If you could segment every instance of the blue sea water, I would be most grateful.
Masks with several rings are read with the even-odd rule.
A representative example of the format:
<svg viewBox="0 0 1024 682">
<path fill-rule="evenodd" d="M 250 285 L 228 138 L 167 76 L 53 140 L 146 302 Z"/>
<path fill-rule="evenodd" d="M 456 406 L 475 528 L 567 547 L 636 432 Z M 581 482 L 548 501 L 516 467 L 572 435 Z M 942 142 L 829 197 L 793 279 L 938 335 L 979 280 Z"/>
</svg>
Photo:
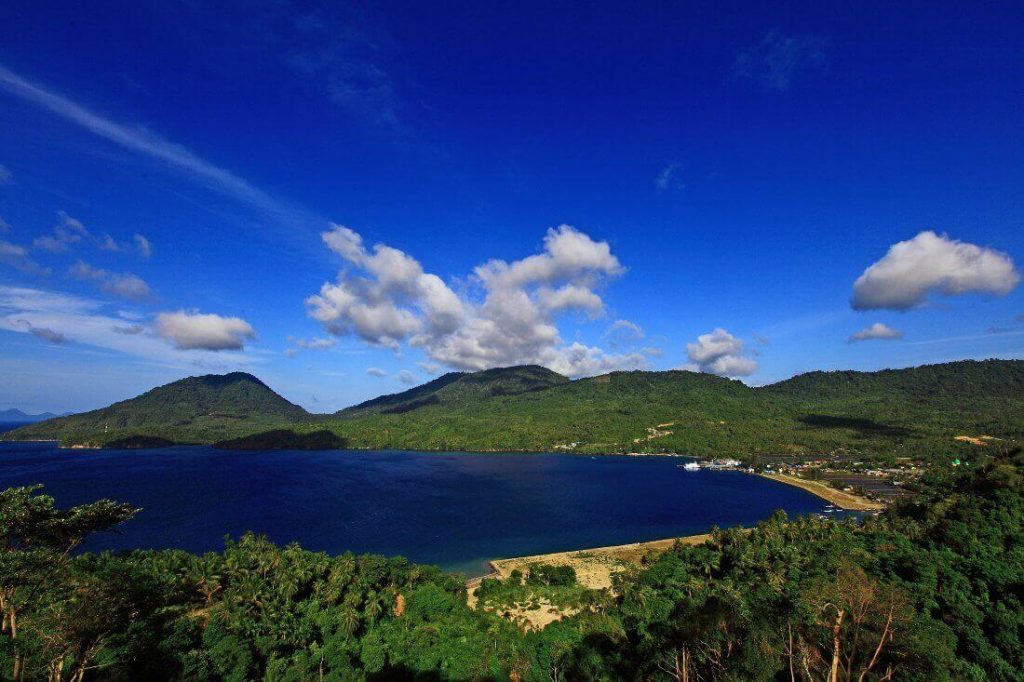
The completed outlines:
<svg viewBox="0 0 1024 682">
<path fill-rule="evenodd" d="M 704 532 L 715 526 L 751 525 L 781 508 L 794 515 L 820 511 L 826 503 L 802 490 L 745 473 L 729 471 L 684 472 L 679 458 L 534 454 L 425 453 L 401 451 L 302 451 L 234 452 L 202 447 L 177 447 L 154 450 L 62 450 L 52 443 L 0 443 L 0 488 L 38 483 L 64 507 L 108 497 L 143 509 L 117 532 L 91 539 L 87 549 L 180 548 L 196 552 L 222 549 L 225 536 L 237 537 L 251 529 L 281 544 L 296 541 L 307 549 L 337 554 L 347 550 L 400 556 L 472 575 L 484 574 L 489 559 L 636 542 Z"/>
</svg>

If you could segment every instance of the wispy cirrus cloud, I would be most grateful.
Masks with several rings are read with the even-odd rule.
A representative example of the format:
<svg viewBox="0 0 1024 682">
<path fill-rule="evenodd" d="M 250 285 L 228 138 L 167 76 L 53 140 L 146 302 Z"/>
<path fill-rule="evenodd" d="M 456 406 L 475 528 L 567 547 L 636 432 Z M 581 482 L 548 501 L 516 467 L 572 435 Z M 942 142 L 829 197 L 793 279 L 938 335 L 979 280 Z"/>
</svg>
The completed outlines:
<svg viewBox="0 0 1024 682">
<path fill-rule="evenodd" d="M 52 234 L 40 236 L 33 240 L 33 248 L 54 253 L 67 252 L 72 245 L 78 244 L 92 237 L 82 222 L 63 211 L 58 211 L 58 224 L 53 229 Z"/>
<path fill-rule="evenodd" d="M 771 30 L 757 44 L 740 52 L 733 64 L 732 73 L 734 78 L 749 80 L 757 84 L 766 90 L 778 92 L 788 90 L 797 74 L 802 71 L 824 71 L 827 67 L 826 49 L 829 43 L 824 37 L 809 35 L 799 35 L 787 36 L 776 30 Z"/>
<path fill-rule="evenodd" d="M 209 162 L 187 148 L 171 141 L 143 127 L 124 124 L 103 116 L 55 91 L 21 76 L 0 64 L 0 90 L 51 113 L 107 141 L 165 164 L 205 188 L 244 203 L 275 219 L 273 224 L 283 224 L 290 230 L 308 231 L 310 226 L 323 222 L 305 211 L 270 195 L 231 171 Z M 60 247 L 59 243 L 47 241 L 39 248 Z M 147 247 L 139 243 L 140 253 Z"/>
<path fill-rule="evenodd" d="M 16 270 L 25 274 L 40 275 L 44 276 L 50 274 L 50 269 L 42 266 L 37 263 L 30 257 L 28 249 L 22 246 L 4 240 L 0 240 L 0 263 L 13 268 Z"/>
<path fill-rule="evenodd" d="M 90 265 L 80 260 L 69 269 L 69 274 L 76 279 L 91 282 L 103 292 L 129 300 L 140 301 L 151 298 L 152 292 L 148 284 L 137 275 L 130 273 L 116 273 Z"/>
<path fill-rule="evenodd" d="M 71 347 L 81 345 L 113 351 L 134 357 L 182 368 L 192 368 L 198 365 L 213 368 L 245 367 L 261 360 L 259 356 L 230 350 L 242 348 L 236 343 L 222 343 L 221 351 L 207 350 L 207 344 L 186 342 L 176 345 L 158 331 L 150 320 L 127 323 L 123 315 L 102 301 L 68 293 L 28 287 L 0 286 L 0 330 L 37 336 L 46 340 Z M 191 337 L 193 341 L 203 335 L 200 329 Z"/>
<path fill-rule="evenodd" d="M 681 176 L 682 167 L 680 163 L 676 162 L 671 162 L 662 169 L 655 178 L 655 185 L 659 190 L 676 189 L 684 189 L 686 185 Z"/>
</svg>

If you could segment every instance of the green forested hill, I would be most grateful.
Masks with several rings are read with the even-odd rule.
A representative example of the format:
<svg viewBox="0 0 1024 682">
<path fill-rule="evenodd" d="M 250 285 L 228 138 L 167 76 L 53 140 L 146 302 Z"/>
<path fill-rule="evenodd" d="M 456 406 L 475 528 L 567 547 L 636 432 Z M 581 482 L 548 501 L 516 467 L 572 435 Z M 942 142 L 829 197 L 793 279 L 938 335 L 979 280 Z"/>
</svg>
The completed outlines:
<svg viewBox="0 0 1024 682">
<path fill-rule="evenodd" d="M 431 405 L 450 407 L 471 405 L 493 397 L 514 395 L 541 390 L 569 382 L 568 378 L 543 367 L 530 365 L 510 368 L 499 368 L 472 373 L 452 372 L 415 388 L 396 394 L 382 396 L 341 411 L 337 414 L 348 417 L 354 417 L 372 414 L 400 414 Z"/>
<path fill-rule="evenodd" d="M 738 381 L 685 371 L 621 372 L 572 381 L 541 367 L 527 366 L 472 373 L 452 373 L 405 392 L 378 398 L 330 415 L 308 415 L 250 376 L 242 374 L 186 379 L 99 411 L 53 420 L 14 431 L 7 438 L 58 438 L 66 442 L 120 444 L 129 436 L 159 437 L 174 442 L 207 443 L 260 435 L 240 442 L 266 445 L 279 436 L 329 431 L 349 447 L 457 450 L 560 450 L 588 453 L 623 452 L 675 452 L 698 455 L 809 454 L 847 452 L 878 456 L 947 456 L 980 447 L 955 440 L 956 436 L 993 436 L 989 448 L 1024 439 L 1024 361 L 967 361 L 881 372 L 811 372 L 770 386 L 751 388 Z"/>
<path fill-rule="evenodd" d="M 307 419 L 308 415 L 304 409 L 285 400 L 252 375 L 237 372 L 224 375 L 209 375 L 186 378 L 154 389 L 139 396 L 101 409 L 54 419 L 24 427 L 8 434 L 8 439 L 33 439 L 56 438 L 67 444 L 104 444 L 112 447 L 157 444 L 161 441 L 183 443 L 206 443 L 262 432 L 273 428 L 293 425 Z"/>
</svg>

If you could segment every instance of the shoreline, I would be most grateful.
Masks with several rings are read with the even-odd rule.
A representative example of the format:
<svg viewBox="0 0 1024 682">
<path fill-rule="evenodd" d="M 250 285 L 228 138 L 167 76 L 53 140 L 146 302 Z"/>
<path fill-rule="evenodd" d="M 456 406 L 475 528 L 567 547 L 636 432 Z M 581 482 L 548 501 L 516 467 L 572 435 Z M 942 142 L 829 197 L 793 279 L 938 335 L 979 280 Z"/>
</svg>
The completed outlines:
<svg viewBox="0 0 1024 682">
<path fill-rule="evenodd" d="M 559 566 L 571 566 L 575 572 L 578 585 L 589 590 L 613 590 L 613 574 L 639 566 L 645 556 L 662 553 L 669 550 L 676 542 L 691 545 L 699 545 L 711 538 L 711 534 L 694 535 L 618 545 L 493 560 L 488 563 L 492 570 L 488 575 L 466 580 L 466 604 L 472 609 L 478 608 L 477 590 L 485 578 L 507 579 L 513 571 L 517 570 L 525 575 L 532 565 L 541 564 Z M 517 603 L 510 605 L 506 616 L 527 630 L 540 630 L 551 623 L 576 612 L 573 608 L 559 608 L 540 598 L 534 603 Z"/>
<path fill-rule="evenodd" d="M 649 552 L 665 552 L 677 542 L 688 545 L 699 545 L 713 537 L 710 533 L 692 535 L 660 539 L 649 541 L 524 556 L 494 559 L 487 562 L 491 570 L 487 575 L 467 579 L 467 587 L 474 588 L 485 578 L 506 578 L 513 570 L 525 568 L 534 563 L 543 563 L 555 565 L 575 565 L 583 563 L 592 564 L 626 564 L 634 562 Z M 610 576 L 607 583 L 604 587 L 610 586 Z"/>
<path fill-rule="evenodd" d="M 759 473 L 758 475 L 764 478 L 802 489 L 846 511 L 878 511 L 885 508 L 885 504 L 851 493 L 833 488 L 823 483 L 784 474 L 777 474 Z"/>
</svg>

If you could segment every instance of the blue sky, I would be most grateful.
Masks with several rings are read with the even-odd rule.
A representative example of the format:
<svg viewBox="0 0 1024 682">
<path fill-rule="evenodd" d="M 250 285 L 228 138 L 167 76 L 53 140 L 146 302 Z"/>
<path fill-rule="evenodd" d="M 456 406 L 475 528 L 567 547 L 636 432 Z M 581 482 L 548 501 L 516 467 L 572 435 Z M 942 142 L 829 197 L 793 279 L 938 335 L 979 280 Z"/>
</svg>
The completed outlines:
<svg viewBox="0 0 1024 682">
<path fill-rule="evenodd" d="M 58 412 L 95 408 L 188 374 L 250 370 L 290 399 L 316 411 L 329 411 L 454 370 L 536 361 L 576 376 L 630 368 L 704 370 L 763 385 L 811 369 L 896 367 L 965 358 L 1024 357 L 1024 297 L 1021 293 L 1024 73 L 1018 50 L 1024 19 L 1012 3 L 714 3 L 506 3 L 238 3 L 180 3 L 21 3 L 0 9 L 0 405 Z"/>
</svg>

